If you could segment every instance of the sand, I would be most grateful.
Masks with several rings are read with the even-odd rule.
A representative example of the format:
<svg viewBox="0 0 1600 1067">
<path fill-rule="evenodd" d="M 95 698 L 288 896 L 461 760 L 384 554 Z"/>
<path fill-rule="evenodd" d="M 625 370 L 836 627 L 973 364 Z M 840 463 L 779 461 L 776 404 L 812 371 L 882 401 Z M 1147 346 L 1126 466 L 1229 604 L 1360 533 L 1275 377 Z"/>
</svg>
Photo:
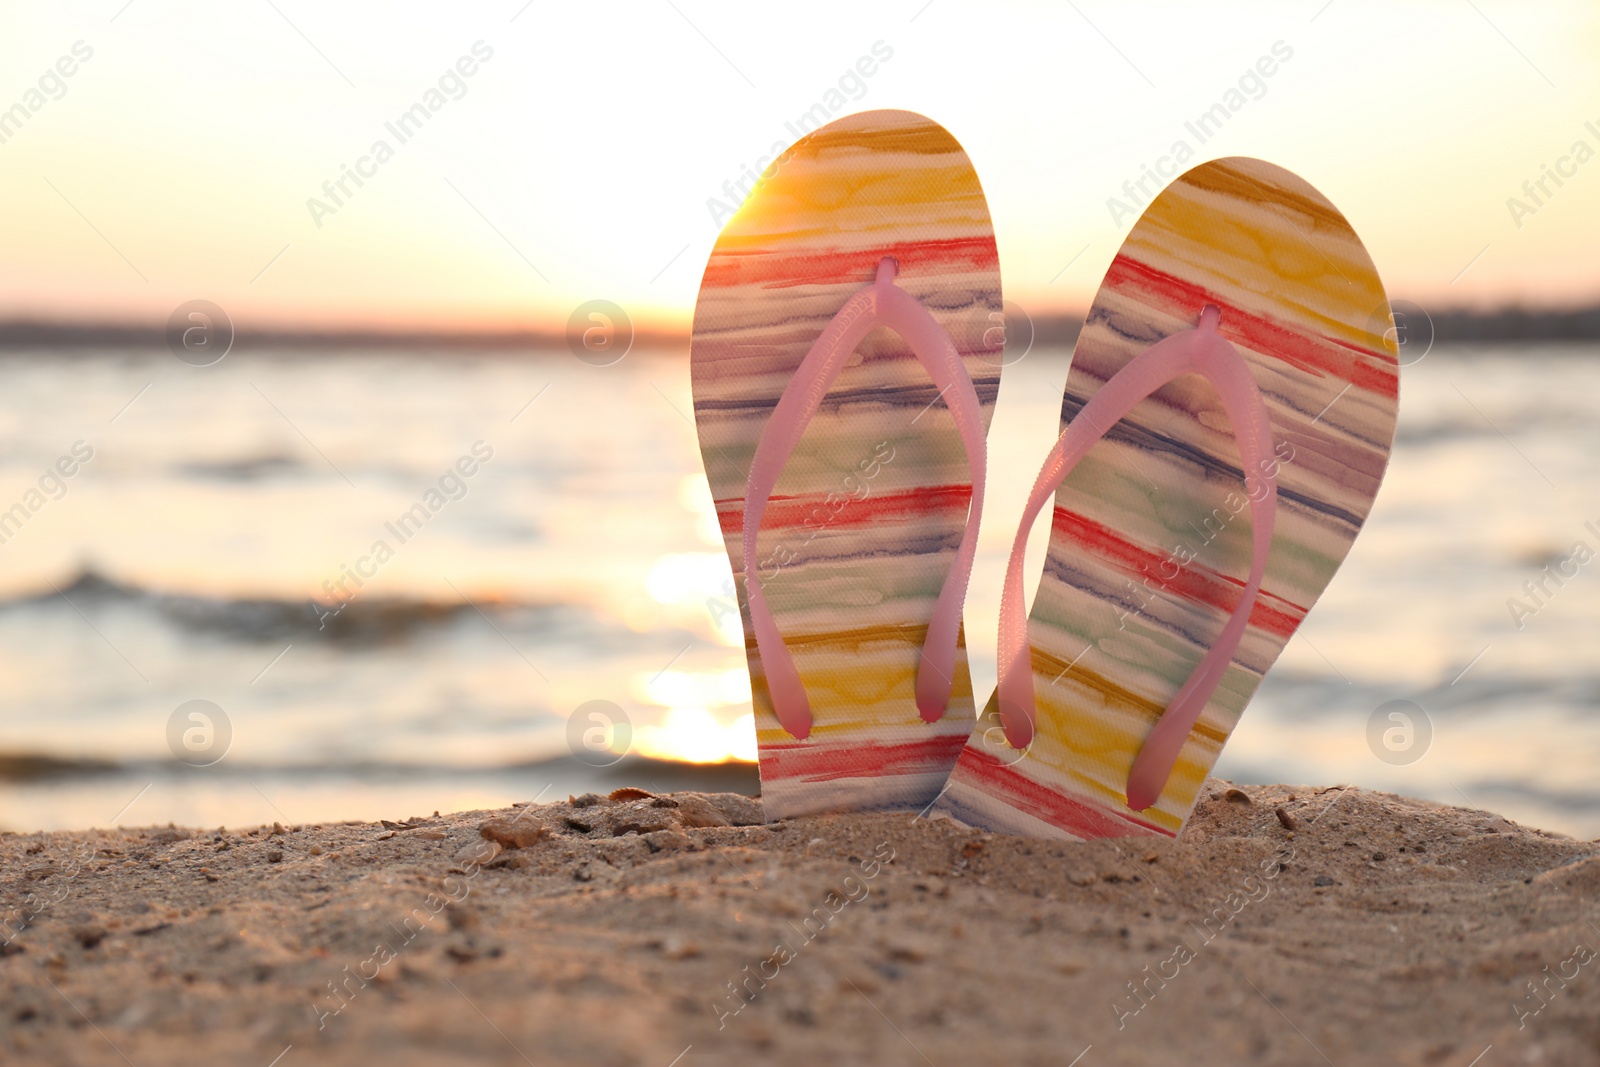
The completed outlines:
<svg viewBox="0 0 1600 1067">
<path fill-rule="evenodd" d="M 761 826 L 758 802 L 731 794 L 629 795 L 372 824 L 217 830 L 137 829 L 0 836 L 0 920 L 38 912 L 0 954 L 0 1064 L 535 1064 L 635 1065 L 768 1064 L 1098 1065 L 1111 1064 L 1600 1064 L 1600 845 L 1519 827 L 1497 816 L 1352 788 L 1242 787 L 1213 780 L 1183 841 L 1050 843 L 984 834 L 912 816 L 825 816 Z"/>
</svg>

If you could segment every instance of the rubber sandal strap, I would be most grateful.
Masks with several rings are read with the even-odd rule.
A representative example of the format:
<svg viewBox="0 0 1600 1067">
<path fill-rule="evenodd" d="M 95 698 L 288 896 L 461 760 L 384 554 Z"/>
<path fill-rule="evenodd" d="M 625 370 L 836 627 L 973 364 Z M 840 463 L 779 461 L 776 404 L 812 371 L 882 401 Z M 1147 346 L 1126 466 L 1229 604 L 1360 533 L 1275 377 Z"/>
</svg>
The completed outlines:
<svg viewBox="0 0 1600 1067">
<path fill-rule="evenodd" d="M 1032 490 L 1008 562 L 1001 602 L 998 671 L 998 706 L 1006 737 L 1013 748 L 1025 749 L 1033 739 L 1037 713 L 1022 585 L 1025 543 L 1040 512 L 1075 466 L 1132 408 L 1167 383 L 1187 373 L 1201 373 L 1217 391 L 1234 430 L 1247 483 L 1252 529 L 1252 557 L 1249 575 L 1237 605 L 1216 640 L 1165 710 L 1135 759 L 1129 775 L 1127 794 L 1129 808 L 1142 811 L 1160 798 L 1183 745 L 1238 649 L 1261 586 L 1272 540 L 1277 498 L 1271 420 L 1246 360 L 1216 331 L 1221 312 L 1214 306 L 1205 307 L 1198 327 L 1169 336 L 1137 356 L 1107 381 L 1076 416 L 1050 452 Z"/>
<path fill-rule="evenodd" d="M 843 366 L 866 335 L 878 327 L 888 327 L 905 340 L 946 401 L 964 445 L 972 480 L 970 508 L 955 561 L 936 601 L 921 654 L 916 685 L 917 706 L 924 721 L 937 721 L 945 711 L 952 686 L 962 607 L 973 563 L 984 494 L 986 447 L 981 408 L 967 370 L 947 335 L 918 301 L 893 283 L 898 265 L 888 256 L 879 265 L 875 281 L 851 297 L 825 328 L 799 366 L 767 422 L 757 446 L 746 484 L 742 547 L 750 615 L 774 711 L 787 733 L 804 740 L 811 730 L 811 708 L 796 667 L 766 603 L 756 551 L 757 536 L 765 509 L 784 467 Z"/>
</svg>

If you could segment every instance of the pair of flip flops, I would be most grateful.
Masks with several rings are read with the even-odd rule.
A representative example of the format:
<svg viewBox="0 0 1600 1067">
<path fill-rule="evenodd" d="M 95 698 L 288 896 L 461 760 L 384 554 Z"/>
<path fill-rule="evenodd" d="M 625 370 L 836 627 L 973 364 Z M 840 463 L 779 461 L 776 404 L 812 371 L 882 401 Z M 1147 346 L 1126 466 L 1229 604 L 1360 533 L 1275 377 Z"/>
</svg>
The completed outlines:
<svg viewBox="0 0 1600 1067">
<path fill-rule="evenodd" d="M 1039 837 L 1176 836 L 1251 695 L 1343 560 L 1373 503 L 1394 437 L 1399 371 L 1381 282 L 1351 226 L 1323 196 L 1295 175 L 1253 158 L 1217 159 L 1182 174 L 1148 206 L 1111 265 L 1074 350 L 1062 408 L 1063 435 L 1044 460 L 1012 549 L 1002 593 L 997 692 L 977 716 L 960 620 L 986 487 L 985 439 L 1003 371 L 995 325 L 1003 321 L 998 257 L 985 199 L 970 160 L 946 129 L 913 112 L 879 111 L 842 118 L 797 142 L 728 223 L 709 258 L 696 310 L 691 347 L 697 433 L 740 596 L 756 719 L 764 806 L 770 819 L 828 811 L 935 811 L 972 826 Z M 1044 577 L 1025 617 L 1022 552 L 1036 516 L 1054 498 Z"/>
</svg>

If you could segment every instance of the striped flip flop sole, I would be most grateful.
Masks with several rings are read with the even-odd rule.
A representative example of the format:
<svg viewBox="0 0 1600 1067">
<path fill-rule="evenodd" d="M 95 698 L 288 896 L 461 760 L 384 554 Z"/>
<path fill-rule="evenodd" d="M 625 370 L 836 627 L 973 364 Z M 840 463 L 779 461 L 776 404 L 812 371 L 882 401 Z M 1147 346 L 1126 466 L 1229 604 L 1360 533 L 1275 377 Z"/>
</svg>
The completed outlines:
<svg viewBox="0 0 1600 1067">
<path fill-rule="evenodd" d="M 1220 631 L 1245 585 L 1251 558 L 1249 504 L 1237 444 L 1215 391 L 1196 375 L 1181 377 L 1139 404 L 1097 444 L 1056 493 L 1047 560 L 1028 625 L 1039 723 L 1033 743 L 1021 753 L 1005 744 L 994 702 L 986 709 L 939 805 L 946 814 L 971 825 L 1036 836 L 1073 838 L 1178 834 L 1251 695 L 1341 564 L 1374 501 L 1392 446 L 1398 399 L 1398 367 L 1385 294 L 1371 260 L 1346 220 L 1312 186 L 1281 168 L 1253 159 L 1231 157 L 1194 167 L 1161 193 L 1132 230 L 1106 276 L 1074 352 L 1061 415 L 1064 428 L 1111 376 L 1154 343 L 1194 325 L 1207 303 L 1221 308 L 1220 331 L 1247 359 L 1271 417 L 1278 490 L 1276 525 L 1262 590 L 1232 663 L 1195 725 L 1156 804 L 1140 813 L 1128 809 L 1125 792 L 1131 765 L 1152 728 Z"/>
<path fill-rule="evenodd" d="M 974 385 L 986 428 L 999 385 L 1001 292 L 996 248 L 984 196 L 972 166 L 956 140 L 938 124 L 908 111 L 877 111 L 842 118 L 809 134 L 780 157 L 725 228 L 708 261 L 696 309 L 691 350 L 695 418 L 704 461 L 740 596 L 757 729 L 764 806 L 769 819 L 837 810 L 921 810 L 938 795 L 973 726 L 974 706 L 964 647 L 958 648 L 950 702 L 938 722 L 923 722 L 913 693 L 919 660 L 935 599 L 958 551 L 973 481 L 955 423 L 928 374 L 901 339 L 883 329 L 868 335 L 839 377 L 787 463 L 766 511 L 757 543 L 763 591 L 812 704 L 813 730 L 803 742 L 783 730 L 772 708 L 742 587 L 744 494 L 752 457 L 773 410 L 806 353 L 845 302 L 869 283 L 885 255 L 899 262 L 898 285 L 921 303 L 952 341 Z"/>
</svg>

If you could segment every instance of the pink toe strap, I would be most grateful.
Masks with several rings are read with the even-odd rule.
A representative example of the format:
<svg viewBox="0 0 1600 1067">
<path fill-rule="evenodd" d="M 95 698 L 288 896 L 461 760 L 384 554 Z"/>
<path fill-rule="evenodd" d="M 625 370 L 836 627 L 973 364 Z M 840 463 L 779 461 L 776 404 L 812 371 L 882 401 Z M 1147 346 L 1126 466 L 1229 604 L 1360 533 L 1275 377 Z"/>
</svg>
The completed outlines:
<svg viewBox="0 0 1600 1067">
<path fill-rule="evenodd" d="M 1009 559 L 1001 601 L 998 674 L 999 711 L 1008 742 L 1020 750 L 1032 743 L 1037 713 L 1022 585 L 1023 561 L 1027 538 L 1042 508 L 1077 464 L 1133 407 L 1172 380 L 1187 373 L 1199 373 L 1213 385 L 1232 424 L 1246 474 L 1260 477 L 1264 492 L 1249 492 L 1253 547 L 1249 577 L 1234 610 L 1215 641 L 1163 713 L 1135 758 L 1127 785 L 1128 807 L 1139 812 L 1154 804 L 1163 792 L 1184 744 L 1238 648 L 1261 586 L 1272 540 L 1277 497 L 1270 416 L 1246 360 L 1217 331 L 1221 311 L 1207 305 L 1198 327 L 1169 336 L 1141 353 L 1110 378 L 1075 417 L 1051 451 L 1035 483 Z"/>
<path fill-rule="evenodd" d="M 919 301 L 894 284 L 898 264 L 887 256 L 879 264 L 875 281 L 858 292 L 840 309 L 810 349 L 777 404 L 758 442 L 746 485 L 742 545 L 749 608 L 772 705 L 783 728 L 799 740 L 808 737 L 812 723 L 809 701 L 791 655 L 778 631 L 762 588 L 756 543 L 764 511 L 784 467 L 846 361 L 867 333 L 884 326 L 900 335 L 929 374 L 945 400 L 963 442 L 971 474 L 972 492 L 968 517 L 955 561 L 936 601 L 921 654 L 916 685 L 916 701 L 923 720 L 933 723 L 943 715 L 952 686 L 962 607 L 972 567 L 983 502 L 986 446 L 980 405 L 967 370 L 949 338 Z"/>
</svg>

